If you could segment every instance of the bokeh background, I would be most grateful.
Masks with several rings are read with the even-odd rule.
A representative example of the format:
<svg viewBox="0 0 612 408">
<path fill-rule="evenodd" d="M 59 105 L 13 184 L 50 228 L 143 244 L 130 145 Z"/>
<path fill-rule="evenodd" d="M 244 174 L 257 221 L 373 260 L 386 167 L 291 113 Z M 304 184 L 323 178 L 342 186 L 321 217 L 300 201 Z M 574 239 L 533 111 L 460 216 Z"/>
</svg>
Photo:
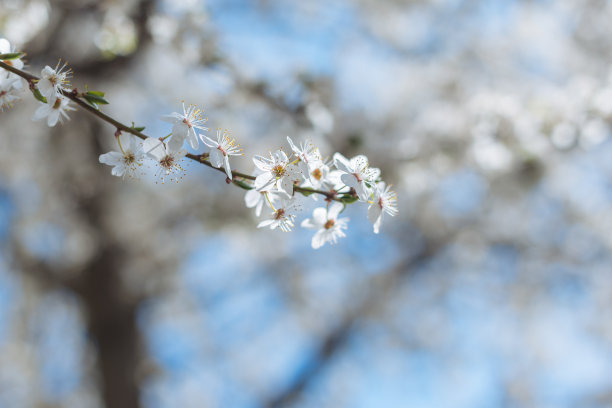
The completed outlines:
<svg viewBox="0 0 612 408">
<path fill-rule="evenodd" d="M 28 95 L 0 117 L 0 407 L 149 408 L 188 407 L 453 407 L 612 407 L 612 119 L 612 2 L 601 0 L 386 0 L 205 0 L 174 1 L 162 0 L 0 0 L 0 34 L 27 53 L 28 70 L 35 73 L 62 58 L 75 70 L 74 86 L 105 91 L 110 104 L 102 109 L 123 121 L 146 125 L 148 135 L 166 135 L 170 128 L 158 116 L 179 110 L 181 100 L 206 108 L 210 127 L 230 128 L 248 155 L 233 162 L 240 171 L 253 171 L 250 157 L 284 145 L 287 134 L 295 140 L 311 139 L 326 156 L 366 154 L 399 193 L 399 217 L 386 219 L 381 234 L 374 236 L 363 205 L 351 205 L 346 212 L 351 219 L 346 239 L 317 251 L 310 249 L 311 231 L 299 229 L 291 233 L 255 229 L 258 220 L 244 204 L 244 191 L 225 184 L 221 174 L 190 163 L 181 183 L 158 184 L 149 173 L 136 180 L 117 180 L 97 157 L 114 147 L 113 128 L 82 112 L 73 112 L 71 121 L 55 128 L 30 121 L 37 103 Z"/>
</svg>

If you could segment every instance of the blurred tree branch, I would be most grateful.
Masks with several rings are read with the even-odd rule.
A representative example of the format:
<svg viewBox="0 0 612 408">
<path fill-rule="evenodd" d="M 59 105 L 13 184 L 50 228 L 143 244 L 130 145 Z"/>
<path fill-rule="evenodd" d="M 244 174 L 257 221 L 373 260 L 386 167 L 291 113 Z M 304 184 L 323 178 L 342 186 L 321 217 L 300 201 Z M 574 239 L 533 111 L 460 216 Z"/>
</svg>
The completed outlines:
<svg viewBox="0 0 612 408">
<path fill-rule="evenodd" d="M 316 350 L 313 354 L 306 369 L 301 370 L 297 377 L 286 389 L 282 390 L 276 395 L 270 397 L 260 405 L 267 408 L 277 408 L 290 407 L 302 397 L 304 393 L 333 360 L 339 354 L 343 351 L 350 338 L 359 328 L 360 321 L 393 297 L 393 291 L 401 287 L 401 281 L 409 278 L 418 266 L 426 263 L 437 254 L 453 240 L 455 234 L 451 234 L 443 239 L 427 241 L 421 251 L 414 255 L 405 258 L 391 270 L 381 275 L 372 277 L 367 287 L 371 288 L 366 296 L 357 304 L 351 307 L 338 324 L 322 337 Z"/>
</svg>

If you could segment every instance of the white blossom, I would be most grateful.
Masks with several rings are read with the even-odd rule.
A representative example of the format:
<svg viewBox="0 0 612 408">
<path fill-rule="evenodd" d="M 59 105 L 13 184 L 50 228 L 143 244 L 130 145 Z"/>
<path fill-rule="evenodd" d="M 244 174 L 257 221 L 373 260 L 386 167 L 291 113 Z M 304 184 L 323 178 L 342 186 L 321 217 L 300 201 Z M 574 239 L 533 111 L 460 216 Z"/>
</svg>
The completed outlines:
<svg viewBox="0 0 612 408">
<path fill-rule="evenodd" d="M 42 95 L 49 99 L 61 96 L 61 91 L 69 91 L 69 79 L 71 75 L 71 70 L 68 68 L 66 62 L 60 67 L 61 60 L 54 69 L 49 66 L 45 66 L 41 72 L 41 78 L 38 83 L 38 87 Z"/>
<path fill-rule="evenodd" d="M 271 205 L 278 200 L 278 196 L 274 192 L 270 191 L 260 191 L 253 189 L 246 192 L 245 197 L 245 203 L 248 208 L 255 208 L 255 213 L 258 217 L 261 215 L 262 209 L 266 203 Z"/>
<path fill-rule="evenodd" d="M 16 90 L 20 90 L 24 88 L 25 80 L 19 76 L 11 72 L 7 72 L 8 78 L 14 80 L 12 83 L 12 87 Z M 0 38 L 0 54 L 4 54 L 17 53 L 16 49 L 12 46 L 8 40 L 4 38 Z M 24 64 L 21 58 L 15 58 L 8 60 L 2 60 L 2 62 L 15 68 L 19 69 L 23 68 Z"/>
<path fill-rule="evenodd" d="M 111 174 L 118 177 L 133 176 L 137 168 L 142 165 L 144 158 L 144 153 L 142 144 L 136 136 L 129 134 L 123 134 L 116 138 L 119 144 L 120 152 L 112 151 L 99 156 L 99 161 L 104 164 L 111 166 L 113 166 Z"/>
<path fill-rule="evenodd" d="M 289 136 L 287 136 L 287 140 L 291 148 L 299 160 L 297 164 L 307 180 L 309 171 L 310 165 L 317 161 L 321 161 L 321 157 L 318 149 L 310 142 L 303 143 L 305 142 L 300 143 L 299 147 L 295 145 Z"/>
<path fill-rule="evenodd" d="M 4 38 L 0 38 L 0 54 L 4 54 L 17 53 L 16 49 L 12 46 L 8 40 Z M 8 60 L 1 60 L 6 64 L 13 66 L 14 68 L 21 69 L 23 68 L 24 64 L 20 57 Z"/>
<path fill-rule="evenodd" d="M 326 191 L 337 190 L 334 186 L 334 184 L 329 178 L 330 170 L 328 165 L 321 160 L 309 162 L 309 171 L 305 182 L 299 186 L 304 187 L 314 188 L 313 189 Z M 319 198 L 317 194 L 312 194 L 310 197 L 316 202 Z"/>
<path fill-rule="evenodd" d="M 394 217 L 398 213 L 397 204 L 397 195 L 392 189 L 383 182 L 377 183 L 373 189 L 373 196 L 368 209 L 368 219 L 373 225 L 373 231 L 377 234 L 379 233 L 384 213 Z"/>
<path fill-rule="evenodd" d="M 363 155 L 359 155 L 349 160 L 339 153 L 334 153 L 334 165 L 344 174 L 341 174 L 341 179 L 344 184 L 349 187 L 354 188 L 360 200 L 367 201 L 371 193 L 369 185 L 373 184 L 380 174 L 380 170 L 376 168 L 370 168 L 367 157 Z"/>
<path fill-rule="evenodd" d="M 47 103 L 39 102 L 39 107 L 35 112 L 33 118 L 34 122 L 40 120 L 46 117 L 48 126 L 52 127 L 56 125 L 58 121 L 62 124 L 64 119 L 70 120 L 67 111 L 76 110 L 70 105 L 70 101 L 66 98 L 62 96 L 53 96 L 48 98 Z"/>
<path fill-rule="evenodd" d="M 184 168 L 180 165 L 181 160 L 186 154 L 186 150 L 182 149 L 175 150 L 168 144 L 156 138 L 148 138 L 143 143 L 143 149 L 145 154 L 157 162 L 161 170 L 156 174 L 161 178 L 162 184 L 165 180 L 168 175 L 170 179 L 178 182 L 184 172 Z"/>
<path fill-rule="evenodd" d="M 312 219 L 308 218 L 302 221 L 301 226 L 303 227 L 317 230 L 311 241 L 313 249 L 317 249 L 324 245 L 327 241 L 334 245 L 337 241 L 337 239 L 346 236 L 343 230 L 347 229 L 348 218 L 338 218 L 338 217 L 344 206 L 339 202 L 335 202 L 327 208 L 317 208 L 313 211 L 313 215 Z"/>
<path fill-rule="evenodd" d="M 21 89 L 14 87 L 17 80 L 15 77 L 5 76 L 0 76 L 0 113 L 6 107 L 12 107 L 12 103 L 20 98 L 19 95 Z"/>
<path fill-rule="evenodd" d="M 293 185 L 297 182 L 301 181 L 303 177 L 301 171 L 295 164 L 290 162 L 286 154 L 282 150 L 278 150 L 270 155 L 270 159 L 258 155 L 253 158 L 253 163 L 263 172 L 256 179 L 254 184 L 256 189 L 260 191 L 264 190 L 274 185 L 280 191 L 291 197 L 293 190 Z"/>
<path fill-rule="evenodd" d="M 301 200 L 295 197 L 291 199 L 280 198 L 278 208 L 273 208 L 273 212 L 270 214 L 270 218 L 259 223 L 257 228 L 268 227 L 272 230 L 278 228 L 285 232 L 289 232 L 294 227 L 295 213 L 301 211 L 302 207 Z"/>
<path fill-rule="evenodd" d="M 313 188 L 318 189 L 324 188 L 331 184 L 328 178 L 330 170 L 328 165 L 321 160 L 313 161 L 309 164 L 308 175 L 308 180 L 310 184 Z"/>
<path fill-rule="evenodd" d="M 209 160 L 214 167 L 219 168 L 223 165 L 228 178 L 232 180 L 232 175 L 229 160 L 229 156 L 241 156 L 242 154 L 238 144 L 236 144 L 234 139 L 230 139 L 228 130 L 222 131 L 219 127 L 217 130 L 217 141 L 203 135 L 199 135 L 203 143 L 210 147 Z"/>
<path fill-rule="evenodd" d="M 195 150 L 199 147 L 198 135 L 196 133 L 196 128 L 205 131 L 210 130 L 203 125 L 208 119 L 201 116 L 202 111 L 194 105 L 191 105 L 186 109 L 183 101 L 183 114 L 175 112 L 169 115 L 162 116 L 161 120 L 168 122 L 173 124 L 172 133 L 172 138 L 169 143 L 172 149 L 177 151 L 180 150 L 186 138 L 189 142 L 191 148 Z"/>
</svg>

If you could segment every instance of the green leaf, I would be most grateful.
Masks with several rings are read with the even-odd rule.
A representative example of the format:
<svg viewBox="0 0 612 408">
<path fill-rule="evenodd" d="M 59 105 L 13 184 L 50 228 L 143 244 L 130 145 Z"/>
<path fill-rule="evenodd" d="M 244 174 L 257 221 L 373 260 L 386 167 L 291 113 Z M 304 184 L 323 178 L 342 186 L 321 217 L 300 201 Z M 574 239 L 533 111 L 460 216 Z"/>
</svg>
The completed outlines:
<svg viewBox="0 0 612 408">
<path fill-rule="evenodd" d="M 89 102 L 89 103 L 103 105 L 108 104 L 110 103 L 101 96 L 95 94 L 90 91 L 87 92 L 87 93 L 82 96 Z"/>
<path fill-rule="evenodd" d="M 84 99 L 92 106 L 96 109 L 100 109 L 99 108 L 98 104 L 94 101 L 90 99 L 91 98 L 86 95 L 83 95 Z"/>
<path fill-rule="evenodd" d="M 350 195 L 344 194 L 346 195 L 341 196 L 340 199 L 343 203 L 348 204 L 354 203 L 354 202 L 358 201 L 358 197 L 352 196 L 354 195 Z"/>
<path fill-rule="evenodd" d="M 21 52 L 16 52 L 18 53 L 10 53 L 0 54 L 0 60 L 10 60 L 17 59 L 23 56 L 25 54 Z"/>
<path fill-rule="evenodd" d="M 235 179 L 233 179 L 232 182 L 239 187 L 246 190 L 252 190 L 254 187 L 251 185 L 243 181 Z"/>
<path fill-rule="evenodd" d="M 105 93 L 100 91 L 87 91 L 86 95 L 91 95 L 99 97 L 104 97 Z"/>
<path fill-rule="evenodd" d="M 47 99 L 42 95 L 37 87 L 33 87 L 32 89 L 31 87 L 31 92 L 32 92 L 34 97 L 41 102 L 46 103 L 47 103 Z"/>
<path fill-rule="evenodd" d="M 298 192 L 307 197 L 313 194 L 315 193 L 313 191 L 303 190 L 298 190 Z"/>
<path fill-rule="evenodd" d="M 142 132 L 145 128 L 145 126 L 136 126 L 134 122 L 132 122 L 132 124 L 131 128 L 139 132 Z"/>
</svg>

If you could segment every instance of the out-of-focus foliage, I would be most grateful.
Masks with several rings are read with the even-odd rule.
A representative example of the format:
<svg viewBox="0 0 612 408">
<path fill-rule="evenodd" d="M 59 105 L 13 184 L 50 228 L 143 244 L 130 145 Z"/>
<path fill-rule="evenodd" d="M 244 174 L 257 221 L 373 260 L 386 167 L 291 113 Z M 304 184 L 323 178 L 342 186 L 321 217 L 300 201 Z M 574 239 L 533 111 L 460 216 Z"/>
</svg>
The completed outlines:
<svg viewBox="0 0 612 408">
<path fill-rule="evenodd" d="M 606 318 L 612 311 L 612 176 L 610 130 L 612 115 L 612 4 L 607 1 L 289 1 L 76 1 L 0 1 L 0 34 L 27 52 L 32 73 L 62 57 L 75 69 L 74 86 L 102 90 L 111 103 L 101 108 L 125 122 L 146 125 L 148 133 L 163 136 L 170 130 L 158 117 L 175 110 L 182 100 L 206 107 L 210 128 L 229 127 L 250 154 L 263 154 L 283 144 L 287 134 L 295 141 L 309 138 L 325 152 L 365 153 L 398 191 L 400 214 L 374 236 L 363 207 L 348 208 L 348 237 L 315 253 L 310 247 L 310 230 L 289 235 L 255 229 L 258 220 L 244 206 L 243 191 L 225 184 L 223 178 L 203 166 L 189 165 L 187 176 L 177 185 L 156 185 L 147 168 L 140 180 L 117 180 L 96 158 L 114 144 L 113 128 L 75 111 L 70 122 L 51 130 L 30 120 L 37 103 L 30 97 L 0 115 L 0 238 L 0 406 L 128 407 L 138 398 L 142 407 L 579 407 L 605 407 L 612 404 L 612 332 Z M 252 171 L 252 162 L 235 160 L 238 170 Z"/>
</svg>

